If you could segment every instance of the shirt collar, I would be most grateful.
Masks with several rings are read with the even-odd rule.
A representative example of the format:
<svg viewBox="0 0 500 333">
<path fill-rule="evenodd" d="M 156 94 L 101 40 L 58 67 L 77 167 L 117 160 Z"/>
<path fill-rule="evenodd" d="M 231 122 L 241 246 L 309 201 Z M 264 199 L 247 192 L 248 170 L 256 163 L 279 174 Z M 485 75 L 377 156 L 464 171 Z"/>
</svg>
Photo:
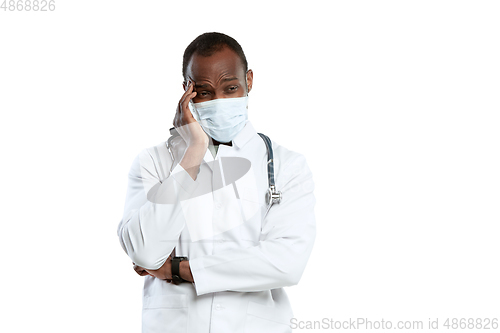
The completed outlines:
<svg viewBox="0 0 500 333">
<path fill-rule="evenodd" d="M 257 133 L 250 121 L 247 119 L 244 127 L 236 136 L 232 141 L 233 145 L 235 145 L 240 149 L 257 134 Z"/>
</svg>

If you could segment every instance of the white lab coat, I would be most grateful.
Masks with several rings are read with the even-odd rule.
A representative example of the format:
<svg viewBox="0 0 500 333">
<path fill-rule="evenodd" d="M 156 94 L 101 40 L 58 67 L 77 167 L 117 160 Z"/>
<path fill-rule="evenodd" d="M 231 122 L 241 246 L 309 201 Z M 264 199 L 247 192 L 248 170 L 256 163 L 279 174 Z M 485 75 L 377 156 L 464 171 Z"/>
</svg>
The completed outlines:
<svg viewBox="0 0 500 333">
<path fill-rule="evenodd" d="M 164 142 L 141 151 L 132 163 L 129 174 L 129 180 L 123 217 L 118 227 L 118 235 L 122 248 L 137 265 L 149 269 L 159 269 L 175 247 L 177 256 L 188 256 L 194 282 L 177 285 L 149 276 L 144 277 L 142 321 L 142 333 L 163 332 L 271 333 L 291 332 L 290 323 L 293 314 L 287 295 L 282 287 L 296 285 L 301 277 L 312 249 L 315 237 L 314 186 L 311 172 L 303 155 L 287 149 L 273 141 L 276 189 L 282 192 L 282 203 L 273 205 L 267 214 L 265 195 L 268 187 L 266 146 L 248 119 L 245 126 L 233 141 L 233 146 L 220 145 L 215 160 L 227 157 L 247 158 L 251 164 L 250 170 L 233 185 L 229 184 L 205 194 L 191 195 L 203 185 L 197 183 L 223 175 L 225 170 L 215 163 L 211 152 L 207 150 L 196 181 L 178 164 L 186 148 L 185 142 L 179 136 L 173 140 L 174 161 L 172 170 L 172 160 Z M 148 200 L 148 191 L 161 181 L 164 190 L 184 199 L 176 201 Z M 149 193 L 149 198 L 156 198 Z"/>
</svg>

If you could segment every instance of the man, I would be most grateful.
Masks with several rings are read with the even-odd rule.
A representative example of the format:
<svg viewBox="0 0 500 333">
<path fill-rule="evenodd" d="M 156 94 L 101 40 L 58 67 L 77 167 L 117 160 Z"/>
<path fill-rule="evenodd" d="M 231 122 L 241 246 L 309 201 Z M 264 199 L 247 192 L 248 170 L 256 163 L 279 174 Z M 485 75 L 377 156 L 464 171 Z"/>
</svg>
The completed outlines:
<svg viewBox="0 0 500 333">
<path fill-rule="evenodd" d="M 315 240 L 314 185 L 311 172 L 303 155 L 289 150 L 272 141 L 275 185 L 282 194 L 282 202 L 269 206 L 266 200 L 268 188 L 268 152 L 264 141 L 255 130 L 247 116 L 247 99 L 253 83 L 253 72 L 247 68 L 247 62 L 241 46 L 231 37 L 218 33 L 205 33 L 196 38 L 185 50 L 183 62 L 184 92 L 179 102 L 173 123 L 176 131 L 171 138 L 169 151 L 165 142 L 141 151 L 131 166 L 123 219 L 117 228 L 121 245 L 133 262 L 135 271 L 145 277 L 143 293 L 143 332 L 260 332 L 291 332 L 290 323 L 293 313 L 283 287 L 297 284 L 304 270 Z"/>
</svg>

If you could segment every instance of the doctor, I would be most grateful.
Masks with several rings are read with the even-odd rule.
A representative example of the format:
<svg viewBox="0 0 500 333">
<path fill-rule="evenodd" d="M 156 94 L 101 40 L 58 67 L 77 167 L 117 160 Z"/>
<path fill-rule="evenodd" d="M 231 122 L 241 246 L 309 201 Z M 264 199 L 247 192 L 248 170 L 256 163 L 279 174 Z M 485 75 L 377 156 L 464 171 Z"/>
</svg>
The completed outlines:
<svg viewBox="0 0 500 333">
<path fill-rule="evenodd" d="M 196 38 L 185 50 L 183 61 L 184 93 L 179 102 L 173 123 L 178 135 L 171 136 L 169 152 L 165 141 L 143 150 L 135 158 L 130 169 L 123 217 L 117 231 L 121 246 L 133 262 L 136 272 L 145 277 L 143 293 L 142 332 L 237 333 L 291 332 L 292 309 L 283 287 L 295 285 L 299 282 L 313 247 L 315 237 L 314 186 L 311 172 L 302 154 L 289 150 L 273 141 L 275 187 L 282 192 L 282 201 L 269 209 L 266 200 L 268 185 L 268 153 L 264 142 L 247 118 L 248 93 L 252 90 L 253 72 L 247 68 L 247 62 L 241 46 L 232 37 L 219 33 L 205 33 Z M 266 113 L 274 110 L 259 110 Z"/>
</svg>

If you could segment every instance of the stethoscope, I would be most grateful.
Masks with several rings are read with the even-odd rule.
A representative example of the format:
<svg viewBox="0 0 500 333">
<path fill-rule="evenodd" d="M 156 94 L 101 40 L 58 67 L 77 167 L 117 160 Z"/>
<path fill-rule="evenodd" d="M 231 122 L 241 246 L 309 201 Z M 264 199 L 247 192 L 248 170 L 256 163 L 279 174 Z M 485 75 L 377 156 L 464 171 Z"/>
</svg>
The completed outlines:
<svg viewBox="0 0 500 333">
<path fill-rule="evenodd" d="M 261 133 L 258 133 L 263 140 L 266 146 L 268 159 L 267 163 L 268 181 L 268 185 L 269 187 L 266 193 L 266 199 L 267 207 L 266 216 L 273 204 L 280 204 L 282 197 L 282 192 L 276 190 L 275 182 L 274 177 L 274 165 L 272 143 L 268 136 Z M 171 140 L 179 134 L 175 129 L 175 126 L 169 129 L 171 135 L 167 141 L 166 145 L 172 160 L 172 165 L 170 171 L 171 173 L 174 163 L 174 156 L 172 152 L 171 145 Z"/>
</svg>

